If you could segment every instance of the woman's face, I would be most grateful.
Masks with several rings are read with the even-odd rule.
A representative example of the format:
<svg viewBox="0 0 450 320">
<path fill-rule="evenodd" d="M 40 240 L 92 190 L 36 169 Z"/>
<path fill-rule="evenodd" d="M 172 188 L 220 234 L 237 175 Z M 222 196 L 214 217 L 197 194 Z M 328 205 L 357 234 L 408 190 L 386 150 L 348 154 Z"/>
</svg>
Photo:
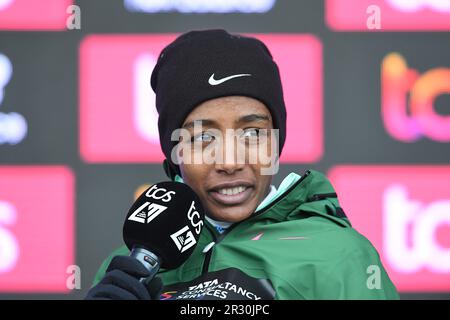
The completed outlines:
<svg viewBox="0 0 450 320">
<path fill-rule="evenodd" d="M 178 145 L 183 149 L 179 153 L 184 162 L 180 164 L 180 169 L 183 180 L 197 193 L 200 198 L 208 216 L 217 220 L 231 222 L 238 222 L 250 216 L 269 191 L 272 175 L 268 174 L 262 174 L 261 169 L 271 167 L 267 160 L 272 154 L 271 140 L 274 136 L 271 131 L 273 127 L 271 114 L 264 104 L 255 99 L 241 96 L 230 96 L 209 100 L 199 105 L 191 112 L 185 120 L 182 127 L 189 131 L 190 139 L 183 139 Z M 262 151 L 265 159 L 260 156 Z"/>
</svg>

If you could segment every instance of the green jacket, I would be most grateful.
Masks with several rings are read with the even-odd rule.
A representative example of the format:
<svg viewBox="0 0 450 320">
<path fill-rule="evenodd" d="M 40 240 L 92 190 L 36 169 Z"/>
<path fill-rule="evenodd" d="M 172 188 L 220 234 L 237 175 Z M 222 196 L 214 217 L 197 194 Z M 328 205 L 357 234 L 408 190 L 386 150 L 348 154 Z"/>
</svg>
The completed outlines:
<svg viewBox="0 0 450 320">
<path fill-rule="evenodd" d="M 288 187 L 280 191 L 276 198 L 262 208 L 257 210 L 251 217 L 234 225 L 222 234 L 206 221 L 196 248 L 188 260 L 175 270 L 162 270 L 157 274 L 163 279 L 164 287 L 161 299 L 340 299 L 399 299 L 398 294 L 382 265 L 377 251 L 367 239 L 352 228 L 339 204 L 333 187 L 324 175 L 312 170 L 300 176 Z M 103 263 L 94 280 L 94 285 L 102 278 L 109 263 L 114 255 L 128 255 L 128 249 L 124 246 L 117 250 Z"/>
</svg>

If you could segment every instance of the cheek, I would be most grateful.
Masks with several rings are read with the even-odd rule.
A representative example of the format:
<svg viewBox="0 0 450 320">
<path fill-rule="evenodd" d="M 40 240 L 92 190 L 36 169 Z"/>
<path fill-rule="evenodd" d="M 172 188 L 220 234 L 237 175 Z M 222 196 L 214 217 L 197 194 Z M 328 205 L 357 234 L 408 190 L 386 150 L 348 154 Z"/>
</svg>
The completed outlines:
<svg viewBox="0 0 450 320">
<path fill-rule="evenodd" d="M 193 179 L 199 174 L 197 173 L 198 169 L 196 170 L 195 166 L 191 165 L 188 165 L 184 163 L 180 165 L 180 171 L 185 182 L 191 182 L 196 180 L 197 179 Z"/>
<path fill-rule="evenodd" d="M 246 147 L 246 152 L 245 154 L 247 163 L 253 166 L 258 167 L 266 167 L 270 165 L 274 156 L 272 153 L 276 151 L 276 147 L 274 146 L 275 140 L 268 137 L 264 137 L 259 143 L 255 143 Z"/>
<path fill-rule="evenodd" d="M 202 189 L 202 182 L 206 180 L 206 175 L 207 177 L 208 170 L 207 166 L 203 165 L 198 165 L 192 164 L 188 165 L 184 164 L 181 164 L 180 167 L 181 174 L 184 181 L 186 183 L 193 188 L 196 193 L 201 193 Z"/>
<path fill-rule="evenodd" d="M 252 165 L 252 170 L 255 176 L 255 178 L 257 182 L 257 191 L 256 189 L 258 201 L 263 199 L 264 198 L 269 187 L 272 181 L 272 176 L 270 175 L 262 175 L 261 172 L 261 166 L 259 165 L 254 165 L 253 167 Z"/>
</svg>

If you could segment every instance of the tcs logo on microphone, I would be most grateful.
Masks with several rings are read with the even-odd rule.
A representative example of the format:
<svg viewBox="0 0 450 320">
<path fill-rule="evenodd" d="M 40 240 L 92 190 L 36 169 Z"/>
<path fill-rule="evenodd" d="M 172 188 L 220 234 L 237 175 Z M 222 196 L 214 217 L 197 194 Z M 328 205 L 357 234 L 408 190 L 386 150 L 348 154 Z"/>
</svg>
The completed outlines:
<svg viewBox="0 0 450 320">
<path fill-rule="evenodd" d="M 149 223 L 157 217 L 163 212 L 167 209 L 167 207 L 159 204 L 147 201 L 140 206 L 129 216 L 128 220 L 129 220 L 141 223 Z M 176 191 L 168 191 L 164 188 L 160 188 L 156 185 L 152 185 L 147 191 L 145 195 L 146 197 L 151 198 L 165 202 L 170 202 L 172 199 L 172 195 L 176 195 Z"/>
<path fill-rule="evenodd" d="M 442 67 L 429 70 L 421 75 L 414 69 L 409 69 L 406 61 L 399 53 L 391 53 L 384 58 L 381 69 L 382 95 L 382 117 L 387 131 L 395 138 L 401 141 L 408 142 L 413 142 L 424 136 L 439 142 L 450 142 L 450 117 L 437 114 L 433 107 L 433 103 L 438 96 L 445 94 L 450 94 L 450 68 L 446 68 Z"/>
<path fill-rule="evenodd" d="M 189 209 L 187 215 L 188 221 L 189 219 L 190 225 L 185 226 L 170 236 L 173 241 L 181 253 L 189 249 L 196 244 L 196 239 L 193 234 L 194 231 L 198 235 L 199 235 L 202 229 L 204 223 L 195 207 L 195 201 L 192 201 Z M 195 231 L 190 230 L 192 229 Z"/>
<path fill-rule="evenodd" d="M 330 179 L 336 190 L 340 201 L 355 229 L 369 239 L 377 249 L 390 277 L 400 291 L 450 291 L 450 166 L 339 166 L 331 170 Z"/>
</svg>

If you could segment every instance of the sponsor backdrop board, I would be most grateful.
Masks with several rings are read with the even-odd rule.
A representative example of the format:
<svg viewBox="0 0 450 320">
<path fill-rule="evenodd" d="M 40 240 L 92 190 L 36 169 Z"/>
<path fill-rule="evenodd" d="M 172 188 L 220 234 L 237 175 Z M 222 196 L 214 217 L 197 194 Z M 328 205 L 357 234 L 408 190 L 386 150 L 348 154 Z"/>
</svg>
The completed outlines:
<svg viewBox="0 0 450 320">
<path fill-rule="evenodd" d="M 279 172 L 272 180 L 276 186 L 290 171 L 300 173 L 309 168 L 326 172 L 337 190 L 342 206 L 356 229 L 366 236 L 379 251 L 382 260 L 403 298 L 450 298 L 450 2 L 446 0 L 316 0 L 292 1 L 270 0 L 208 1 L 78 0 L 0 0 L 0 298 L 39 298 L 78 299 L 84 297 L 101 262 L 122 243 L 121 234 L 123 221 L 134 198 L 147 185 L 167 179 L 161 165 L 163 157 L 159 144 L 153 93 L 150 88 L 149 78 L 160 50 L 180 33 L 193 29 L 224 28 L 228 31 L 253 35 L 265 41 L 279 64 L 283 82 L 288 115 L 287 138 Z M 80 287 L 74 286 L 79 274 Z"/>
</svg>

